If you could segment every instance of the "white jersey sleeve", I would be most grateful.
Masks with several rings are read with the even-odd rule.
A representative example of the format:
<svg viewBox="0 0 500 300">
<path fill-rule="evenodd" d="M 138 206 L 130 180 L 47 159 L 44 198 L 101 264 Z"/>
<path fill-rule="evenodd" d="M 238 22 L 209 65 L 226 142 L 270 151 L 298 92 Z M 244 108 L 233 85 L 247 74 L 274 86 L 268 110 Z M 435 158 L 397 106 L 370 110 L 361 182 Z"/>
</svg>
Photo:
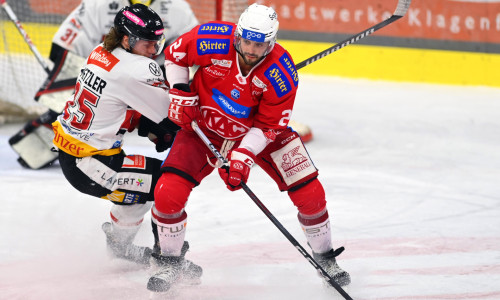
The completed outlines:
<svg viewBox="0 0 500 300">
<path fill-rule="evenodd" d="M 113 25 L 114 18 L 116 14 L 123 6 L 128 5 L 129 2 L 125 0 L 83 0 L 67 17 L 60 26 L 53 39 L 54 43 L 74 53 L 83 57 L 87 57 L 90 53 L 103 39 Z"/>
</svg>

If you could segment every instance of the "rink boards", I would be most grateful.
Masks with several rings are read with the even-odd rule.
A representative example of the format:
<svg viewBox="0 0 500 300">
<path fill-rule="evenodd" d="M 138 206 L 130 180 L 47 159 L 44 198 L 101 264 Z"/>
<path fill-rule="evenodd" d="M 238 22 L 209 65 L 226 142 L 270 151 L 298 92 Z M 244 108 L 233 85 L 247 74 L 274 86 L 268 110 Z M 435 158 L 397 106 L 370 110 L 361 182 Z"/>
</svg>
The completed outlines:
<svg viewBox="0 0 500 300">
<path fill-rule="evenodd" d="M 348 46 L 302 69 L 299 73 L 338 76 L 352 78 L 363 78 L 379 80 L 435 83 L 442 84 L 500 86 L 500 54 L 495 54 L 476 52 L 418 49 L 382 46 L 353 45 Z M 278 40 L 291 54 L 296 64 L 335 44 L 333 43 L 293 41 L 289 40 Z M 57 26 L 28 23 L 24 26 L 35 45 L 43 56 L 47 58 L 50 47 L 51 38 L 57 29 Z M 0 43 L 0 55 L 5 55 L 6 51 L 17 53 L 31 54 L 29 49 L 15 28 L 10 22 L 3 23 L 5 29 L 4 33 L 9 44 Z"/>
</svg>

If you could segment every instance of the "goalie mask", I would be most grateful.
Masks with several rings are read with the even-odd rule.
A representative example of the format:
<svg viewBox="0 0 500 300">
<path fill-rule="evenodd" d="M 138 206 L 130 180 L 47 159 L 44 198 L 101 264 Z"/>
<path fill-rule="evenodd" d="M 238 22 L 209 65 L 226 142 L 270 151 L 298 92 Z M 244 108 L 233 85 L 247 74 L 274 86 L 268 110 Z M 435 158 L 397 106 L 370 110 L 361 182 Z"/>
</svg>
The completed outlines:
<svg viewBox="0 0 500 300">
<path fill-rule="evenodd" d="M 265 56 L 271 52 L 276 41 L 279 24 L 276 13 L 273 8 L 253 3 L 240 16 L 235 33 L 235 39 L 234 44 L 237 51 L 241 53 L 241 38 L 257 42 L 270 42 L 263 56 Z"/>
<path fill-rule="evenodd" d="M 138 40 L 152 41 L 156 42 L 155 47 L 156 51 L 155 55 L 161 54 L 165 42 L 164 27 L 161 18 L 153 10 L 142 4 L 133 4 L 135 5 L 123 7 L 117 14 L 114 20 L 114 26 L 116 29 L 129 37 L 129 42 L 130 48 L 134 48 L 134 47 Z"/>
<path fill-rule="evenodd" d="M 138 4 L 142 4 L 148 6 L 150 6 L 152 4 L 153 0 L 129 0 L 130 4 L 131 5 Z"/>
</svg>

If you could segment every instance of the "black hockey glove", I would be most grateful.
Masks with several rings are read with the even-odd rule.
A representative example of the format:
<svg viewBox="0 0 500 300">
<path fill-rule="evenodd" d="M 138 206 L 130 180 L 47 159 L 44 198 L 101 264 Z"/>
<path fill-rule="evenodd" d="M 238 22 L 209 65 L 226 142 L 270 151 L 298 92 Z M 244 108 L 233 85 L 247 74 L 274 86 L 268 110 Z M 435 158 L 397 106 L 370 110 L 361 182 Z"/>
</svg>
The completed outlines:
<svg viewBox="0 0 500 300">
<path fill-rule="evenodd" d="M 138 132 L 139 136 L 147 137 L 156 144 L 156 152 L 162 152 L 170 148 L 172 144 L 176 134 L 180 127 L 178 126 L 167 118 L 163 119 L 158 125 L 146 117 L 142 115 L 139 122 Z"/>
</svg>

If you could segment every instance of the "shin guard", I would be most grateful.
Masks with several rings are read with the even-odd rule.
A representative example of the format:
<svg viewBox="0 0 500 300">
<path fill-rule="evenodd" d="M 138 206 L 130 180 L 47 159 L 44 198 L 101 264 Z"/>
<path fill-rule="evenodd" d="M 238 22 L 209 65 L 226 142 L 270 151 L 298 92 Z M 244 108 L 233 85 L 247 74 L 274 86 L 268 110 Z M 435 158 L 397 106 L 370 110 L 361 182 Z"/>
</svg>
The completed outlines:
<svg viewBox="0 0 500 300">
<path fill-rule="evenodd" d="M 155 252 L 159 251 L 161 256 L 180 256 L 185 237 L 187 218 L 186 212 L 182 211 L 177 214 L 168 215 L 160 213 L 154 206 L 152 212 L 152 220 L 153 232 L 155 239 Z"/>
<path fill-rule="evenodd" d="M 316 253 L 324 253 L 331 250 L 332 248 L 331 232 L 329 219 L 328 212 L 325 207 L 323 211 L 318 214 L 314 215 L 304 215 L 300 213 L 298 214 L 298 218 L 307 240 L 310 247 Z"/>
</svg>

